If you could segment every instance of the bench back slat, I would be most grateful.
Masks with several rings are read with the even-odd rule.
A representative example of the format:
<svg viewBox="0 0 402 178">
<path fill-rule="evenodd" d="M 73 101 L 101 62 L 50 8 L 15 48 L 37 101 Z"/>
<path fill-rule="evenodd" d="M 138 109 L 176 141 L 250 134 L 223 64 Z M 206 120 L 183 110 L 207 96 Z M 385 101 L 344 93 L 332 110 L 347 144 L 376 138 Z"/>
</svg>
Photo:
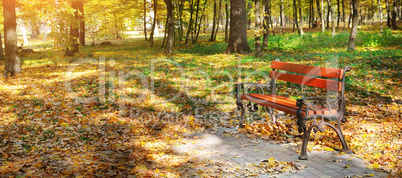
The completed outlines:
<svg viewBox="0 0 402 178">
<path fill-rule="evenodd" d="M 288 73 L 274 71 L 270 71 L 270 78 L 274 79 L 278 79 L 281 80 L 298 84 L 306 85 L 310 86 L 317 87 L 340 92 L 341 90 L 341 82 L 333 80 L 317 78 L 306 76 L 292 74 Z"/>
<path fill-rule="evenodd" d="M 287 62 L 272 61 L 271 64 L 271 68 L 274 69 L 283 70 L 298 73 L 306 74 L 324 77 L 342 79 L 343 75 L 343 69 L 327 68 L 325 67 L 311 66 L 298 64 L 286 63 Z"/>
</svg>

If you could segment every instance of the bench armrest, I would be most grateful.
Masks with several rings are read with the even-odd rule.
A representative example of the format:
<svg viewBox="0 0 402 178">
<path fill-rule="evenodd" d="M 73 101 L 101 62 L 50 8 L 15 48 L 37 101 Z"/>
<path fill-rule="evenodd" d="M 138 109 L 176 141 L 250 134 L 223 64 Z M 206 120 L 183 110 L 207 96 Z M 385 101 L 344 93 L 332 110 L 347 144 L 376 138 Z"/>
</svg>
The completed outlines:
<svg viewBox="0 0 402 178">
<path fill-rule="evenodd" d="M 267 91 L 271 90 L 270 89 L 270 85 L 268 84 L 255 83 L 251 83 L 247 82 L 248 83 L 241 83 L 235 84 L 234 92 L 235 91 L 236 98 L 238 98 L 238 95 L 242 93 L 243 94 L 249 93 L 249 89 L 260 89 L 263 95 L 264 93 L 264 88 Z"/>
<path fill-rule="evenodd" d="M 240 96 L 238 95 L 243 94 L 249 93 L 249 89 L 254 88 L 254 89 L 257 88 L 261 90 L 262 92 L 260 93 L 264 94 L 264 88 L 268 91 L 270 90 L 270 86 L 269 84 L 251 83 L 237 83 L 239 84 L 235 84 L 234 92 L 236 99 L 236 103 L 239 107 L 240 106 L 242 105 Z"/>
</svg>

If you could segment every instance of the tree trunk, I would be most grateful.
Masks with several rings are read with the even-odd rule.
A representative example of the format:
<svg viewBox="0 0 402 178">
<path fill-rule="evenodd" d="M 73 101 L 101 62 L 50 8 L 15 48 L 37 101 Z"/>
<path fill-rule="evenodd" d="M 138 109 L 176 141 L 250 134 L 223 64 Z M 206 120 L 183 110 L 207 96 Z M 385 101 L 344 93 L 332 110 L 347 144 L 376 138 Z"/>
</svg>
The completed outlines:
<svg viewBox="0 0 402 178">
<path fill-rule="evenodd" d="M 5 58 L 4 53 L 3 47 L 2 36 L 0 32 L 0 60 L 3 60 Z"/>
<path fill-rule="evenodd" d="M 197 0 L 197 6 L 195 20 L 196 20 L 193 28 L 193 34 L 197 34 L 197 30 L 198 18 L 199 10 L 200 0 Z M 192 34 L 192 43 L 195 44 L 197 40 L 196 41 L 197 37 L 194 37 L 194 39 Z M 201 23 L 201 22 L 202 21 L 198 22 Z"/>
<path fill-rule="evenodd" d="M 328 6 L 328 12 L 332 13 L 331 14 L 331 19 L 332 33 L 331 35 L 333 36 L 331 37 L 335 36 L 335 24 L 334 15 L 334 11 L 332 5 L 331 0 L 327 0 Z"/>
<path fill-rule="evenodd" d="M 324 13 L 324 4 L 323 0 L 321 0 L 321 9 L 322 13 L 321 14 L 321 18 L 320 16 L 322 23 L 321 21 L 322 27 L 322 32 L 325 32 L 325 28 Z"/>
<path fill-rule="evenodd" d="M 271 13 L 272 15 L 271 11 L 272 7 L 271 9 L 271 0 L 268 0 L 269 10 L 269 15 L 268 13 L 269 17 L 269 22 L 270 22 L 273 35 L 274 36 L 275 36 L 275 32 L 272 20 L 272 16 Z"/>
<path fill-rule="evenodd" d="M 21 72 L 20 64 L 20 60 L 17 56 L 17 34 L 16 27 L 17 25 L 16 20 L 16 16 L 15 7 L 16 1 L 14 0 L 4 0 L 2 1 L 3 5 L 4 29 L 4 33 L 5 53 L 5 66 L 3 74 L 3 77 L 14 76 L 15 74 L 16 73 Z"/>
<path fill-rule="evenodd" d="M 79 1 L 78 4 L 79 7 L 78 8 L 80 13 L 79 16 L 79 24 L 80 28 L 79 35 L 79 42 L 81 46 L 85 46 L 85 39 L 86 35 L 85 26 L 84 7 L 84 5 L 83 1 Z"/>
<path fill-rule="evenodd" d="M 217 13 L 216 15 L 217 11 L 216 13 L 217 9 L 216 4 L 216 0 L 214 0 L 214 7 L 213 20 L 213 24 L 210 40 L 211 42 L 216 40 L 214 38 L 215 34 L 214 36 L 216 25 L 216 21 L 217 17 L 216 19 Z"/>
<path fill-rule="evenodd" d="M 353 4 L 353 12 L 352 27 L 348 44 L 348 50 L 354 51 L 355 49 L 355 41 L 357 33 L 358 18 L 358 4 L 359 4 L 358 0 L 352 0 Z"/>
<path fill-rule="evenodd" d="M 346 25 L 345 13 L 345 9 L 344 2 L 346 0 L 342 0 L 342 11 L 343 21 L 344 25 L 343 26 L 343 31 L 345 29 Z"/>
<path fill-rule="evenodd" d="M 231 0 L 230 25 L 230 29 L 228 45 L 226 51 L 226 53 L 248 53 L 251 51 L 247 42 L 247 26 L 246 22 L 247 18 L 246 9 L 246 1 L 244 0 Z"/>
<path fill-rule="evenodd" d="M 351 22 L 353 18 L 353 0 L 350 0 L 350 11 L 348 25 L 348 29 L 350 26 Z"/>
<path fill-rule="evenodd" d="M 247 29 L 250 30 L 251 28 L 252 21 L 250 17 L 252 13 L 252 3 L 250 2 L 248 2 L 247 11 Z"/>
<path fill-rule="evenodd" d="M 263 38 L 262 49 L 266 49 L 268 44 L 269 31 L 269 27 L 270 9 L 270 0 L 263 0 L 263 4 L 265 8 L 264 9 L 265 13 L 264 11 L 263 28 Z"/>
<path fill-rule="evenodd" d="M 308 26 L 309 24 L 309 29 L 311 29 L 311 25 L 313 20 L 314 20 L 314 9 L 313 0 L 310 0 L 309 13 L 309 21 Z"/>
<path fill-rule="evenodd" d="M 164 36 L 161 48 L 164 48 L 165 46 L 167 35 L 167 30 L 168 22 L 167 19 L 165 23 Z"/>
<path fill-rule="evenodd" d="M 153 8 L 154 12 L 153 23 L 151 32 L 150 39 L 151 45 L 149 46 L 153 47 L 154 39 L 154 35 L 156 23 L 157 15 L 157 0 L 154 0 L 154 10 Z"/>
<path fill-rule="evenodd" d="M 183 0 L 180 0 L 178 5 L 179 7 L 179 39 L 178 37 L 179 41 L 182 41 L 183 35 L 183 22 L 182 18 L 183 14 L 184 4 Z"/>
<path fill-rule="evenodd" d="M 387 24 L 388 28 L 391 28 L 391 16 L 389 4 L 388 0 L 385 0 L 387 15 Z"/>
<path fill-rule="evenodd" d="M 229 42 L 228 41 L 229 35 L 228 27 L 229 29 L 229 7 L 228 3 L 229 5 L 229 0 L 226 0 L 225 3 L 225 16 L 226 20 L 225 25 L 225 43 Z"/>
<path fill-rule="evenodd" d="M 216 41 L 216 37 L 219 29 L 219 22 L 221 18 L 221 8 L 222 0 L 220 0 L 219 3 L 219 7 L 218 14 L 216 18 L 217 18 L 217 21 L 216 30 L 214 34 L 214 38 L 213 41 Z"/>
<path fill-rule="evenodd" d="M 338 16 L 337 21 L 337 28 L 339 28 L 340 18 L 340 0 L 337 0 L 337 15 L 338 13 L 337 18 Z"/>
<path fill-rule="evenodd" d="M 28 45 L 29 42 L 27 38 L 27 33 L 26 26 L 24 23 L 22 27 L 23 41 L 24 41 L 23 44 Z M 22 48 L 22 45 L 21 46 Z"/>
<path fill-rule="evenodd" d="M 261 19 L 260 11 L 260 7 L 261 5 L 260 0 L 255 0 L 255 55 L 256 57 L 260 57 L 262 54 L 260 34 L 261 26 L 260 17 Z"/>
<path fill-rule="evenodd" d="M 185 44 L 187 44 L 189 40 L 190 33 L 192 32 L 193 20 L 193 0 L 190 0 L 189 2 L 190 18 L 188 26 L 187 31 L 185 42 Z"/>
<path fill-rule="evenodd" d="M 284 33 L 283 32 L 283 26 L 284 24 L 283 25 L 284 20 L 283 17 L 284 19 L 283 8 L 283 0 L 280 0 L 280 34 Z"/>
<path fill-rule="evenodd" d="M 378 0 L 378 4 L 380 19 L 380 32 L 384 31 L 383 30 L 382 25 L 383 16 L 382 11 L 381 2 L 382 1 Z"/>
<path fill-rule="evenodd" d="M 298 0 L 299 15 L 300 23 L 300 27 L 299 25 L 300 31 L 300 33 L 298 34 L 302 35 L 304 34 L 303 29 L 303 23 L 302 8 L 302 4 L 301 0 Z"/>
<path fill-rule="evenodd" d="M 293 10 L 294 18 L 294 24 L 295 24 L 297 28 L 298 34 L 301 34 L 298 22 L 297 13 L 297 7 L 296 0 L 293 0 L 293 6 L 294 12 Z"/>
<path fill-rule="evenodd" d="M 146 14 L 146 0 L 144 0 L 144 4 L 143 9 L 144 7 L 144 14 L 143 12 L 144 16 L 143 18 L 144 22 L 144 28 L 145 40 L 148 41 L 147 36 L 147 31 L 146 26 L 147 28 L 146 17 L 147 17 Z"/>
<path fill-rule="evenodd" d="M 202 14 L 200 18 L 200 23 L 198 24 L 198 28 L 195 39 L 195 43 L 198 39 L 198 38 L 200 31 L 202 22 L 205 17 L 204 16 L 205 9 L 206 7 L 207 0 L 205 0 L 204 5 L 202 12 Z"/>
<path fill-rule="evenodd" d="M 167 23 L 168 28 L 166 44 L 165 48 L 165 52 L 169 54 L 173 53 L 172 52 L 174 33 L 174 24 L 173 7 L 172 0 L 164 0 L 166 5 L 167 5 Z"/>
<path fill-rule="evenodd" d="M 328 0 L 327 0 L 327 10 L 326 23 L 326 28 L 329 29 L 330 15 L 330 9 L 328 7 L 329 7 L 328 4 Z"/>
<path fill-rule="evenodd" d="M 371 11 L 371 16 L 372 24 L 374 24 L 374 0 L 370 1 L 372 2 Z"/>
<path fill-rule="evenodd" d="M 398 0 L 394 0 L 393 4 L 392 19 L 392 28 L 395 30 L 397 30 L 397 25 L 396 21 L 397 17 L 397 6 L 396 1 Z"/>
<path fill-rule="evenodd" d="M 78 14 L 79 8 L 78 10 L 79 4 L 76 0 L 76 2 L 73 2 L 71 6 L 74 10 L 74 17 L 71 23 L 70 31 L 69 44 L 68 44 L 66 49 L 65 56 L 74 56 L 74 52 L 75 53 L 79 51 L 79 45 L 78 40 L 79 36 L 78 21 Z"/>
<path fill-rule="evenodd" d="M 293 28 L 292 32 L 296 31 L 295 30 L 295 28 L 297 20 L 294 19 L 297 19 L 297 15 L 295 17 L 295 14 L 297 14 L 296 8 L 295 1 L 297 0 L 293 0 L 294 4 L 292 7 L 293 9 Z"/>
<path fill-rule="evenodd" d="M 316 3 L 317 7 L 316 8 L 318 12 L 318 14 L 320 18 L 320 19 L 322 22 L 323 23 L 322 17 L 321 8 L 319 0 L 316 0 Z"/>
</svg>

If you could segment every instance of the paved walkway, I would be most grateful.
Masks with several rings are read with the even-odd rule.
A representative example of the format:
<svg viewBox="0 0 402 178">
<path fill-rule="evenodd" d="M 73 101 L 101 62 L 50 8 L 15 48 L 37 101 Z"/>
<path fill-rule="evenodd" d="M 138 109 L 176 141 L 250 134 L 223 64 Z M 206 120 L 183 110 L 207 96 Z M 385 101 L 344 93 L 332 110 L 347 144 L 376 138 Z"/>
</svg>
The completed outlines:
<svg viewBox="0 0 402 178">
<path fill-rule="evenodd" d="M 217 132 L 208 132 L 189 135 L 186 137 L 190 141 L 188 144 L 175 146 L 174 150 L 179 153 L 186 153 L 197 159 L 205 161 L 207 164 L 199 165 L 189 170 L 188 175 L 200 175 L 200 173 L 204 173 L 208 175 L 214 174 L 218 176 L 231 177 L 245 177 L 249 176 L 264 177 L 357 177 L 366 176 L 377 177 L 385 177 L 389 174 L 365 168 L 368 166 L 361 160 L 349 155 L 338 155 L 339 152 L 316 151 L 308 152 L 309 160 L 304 161 L 298 160 L 298 154 L 295 150 L 295 146 L 287 144 L 274 144 L 263 140 L 247 138 L 244 134 L 229 134 L 237 131 L 237 129 L 218 128 Z M 274 174 L 253 170 L 252 165 L 257 165 L 272 157 L 279 161 L 286 161 L 295 163 L 299 167 L 304 168 L 299 170 L 295 169 L 284 173 Z"/>
</svg>

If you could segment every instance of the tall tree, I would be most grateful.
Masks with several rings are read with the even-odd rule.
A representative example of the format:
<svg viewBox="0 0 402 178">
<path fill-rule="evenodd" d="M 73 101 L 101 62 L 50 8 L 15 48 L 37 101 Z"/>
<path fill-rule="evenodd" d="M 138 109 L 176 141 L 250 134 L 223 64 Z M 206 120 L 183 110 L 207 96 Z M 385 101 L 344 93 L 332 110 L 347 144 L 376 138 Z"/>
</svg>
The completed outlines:
<svg viewBox="0 0 402 178">
<path fill-rule="evenodd" d="M 247 27 L 246 23 L 247 19 L 246 8 L 246 0 L 231 0 L 230 23 L 230 31 L 228 45 L 226 49 L 226 53 L 248 53 L 251 51 L 249 46 L 247 42 Z"/>
<path fill-rule="evenodd" d="M 351 22 L 353 18 L 353 0 L 350 0 L 350 10 L 348 24 L 348 29 L 350 26 Z"/>
<path fill-rule="evenodd" d="M 393 4 L 392 19 L 392 28 L 395 30 L 397 30 L 397 25 L 396 21 L 397 17 L 397 10 L 398 12 L 397 7 L 397 0 L 394 0 Z"/>
<path fill-rule="evenodd" d="M 200 18 L 200 22 L 198 24 L 198 29 L 196 33 L 195 40 L 194 38 L 194 43 L 197 42 L 201 27 L 202 22 L 205 17 L 204 18 L 204 14 L 206 7 L 207 0 L 204 1 L 203 9 L 201 14 L 202 14 Z"/>
<path fill-rule="evenodd" d="M 382 11 L 381 2 L 382 1 L 378 0 L 378 4 L 380 19 L 380 32 L 384 31 L 383 30 L 382 25 L 383 16 Z"/>
<path fill-rule="evenodd" d="M 188 25 L 186 37 L 185 42 L 185 44 L 187 44 L 190 38 L 189 39 L 190 35 L 191 31 L 192 33 L 193 21 L 193 0 L 190 0 L 189 2 L 190 18 Z"/>
<path fill-rule="evenodd" d="M 315 18 L 314 9 L 314 1 L 312 0 L 308 1 L 310 2 L 309 11 L 309 30 L 311 27 L 312 22 L 315 20 L 314 16 Z"/>
<path fill-rule="evenodd" d="M 82 1 L 78 1 L 78 8 L 80 13 L 79 16 L 79 24 L 80 28 L 79 35 L 79 41 L 81 46 L 85 46 L 85 36 L 86 38 L 85 32 L 86 34 L 85 29 L 86 28 L 85 25 L 84 6 L 84 2 Z"/>
<path fill-rule="evenodd" d="M 294 20 L 293 27 L 293 33 L 295 28 L 295 24 L 297 26 L 297 30 L 300 35 L 299 23 L 298 25 L 297 14 L 297 6 L 296 1 L 298 0 L 293 0 L 293 15 L 294 17 L 293 22 Z"/>
<path fill-rule="evenodd" d="M 318 6 L 316 6 L 318 13 L 319 17 L 322 22 L 323 23 L 321 11 L 321 8 L 319 0 L 316 0 L 316 5 Z"/>
<path fill-rule="evenodd" d="M 341 20 L 340 15 L 340 0 L 337 0 L 337 26 L 339 29 L 340 18 Z"/>
<path fill-rule="evenodd" d="M 352 0 L 353 4 L 353 12 L 352 27 L 348 44 L 348 50 L 354 51 L 355 49 L 355 41 L 357 33 L 358 18 L 358 7 L 359 1 L 357 0 Z"/>
<path fill-rule="evenodd" d="M 299 11 L 298 9 L 299 13 L 300 27 L 299 26 L 300 30 L 299 34 L 302 35 L 304 34 L 303 29 L 303 23 L 302 8 L 302 1 L 300 0 L 298 0 L 298 5 Z"/>
<path fill-rule="evenodd" d="M 16 13 L 15 8 L 16 0 L 2 0 L 3 6 L 4 27 L 4 31 L 5 55 L 5 68 L 3 73 L 3 77 L 14 76 L 15 74 L 16 73 L 21 72 L 20 65 L 20 60 L 17 56 L 17 33 L 16 28 L 17 24 L 16 19 Z"/>
<path fill-rule="evenodd" d="M 388 28 L 391 28 L 391 15 L 390 8 L 388 0 L 385 0 L 387 15 L 387 24 Z"/>
<path fill-rule="evenodd" d="M 147 28 L 146 30 L 147 26 L 146 17 L 147 19 L 146 13 L 146 9 L 147 11 L 146 6 L 146 0 L 144 0 L 143 3 L 143 11 L 144 9 L 143 14 L 144 28 L 144 32 L 145 40 L 148 41 L 147 36 Z"/>
<path fill-rule="evenodd" d="M 322 12 L 320 17 L 321 21 L 322 28 L 322 32 L 325 32 L 325 28 L 324 13 L 324 4 L 323 0 L 321 0 L 321 10 Z"/>
<path fill-rule="evenodd" d="M 78 13 L 79 3 L 80 2 L 76 1 L 71 4 L 72 9 L 74 9 L 73 18 L 71 21 L 70 31 L 69 42 L 66 49 L 65 56 L 74 56 L 74 52 L 75 53 L 79 51 L 79 45 L 78 40 L 79 36 L 78 21 Z"/>
<path fill-rule="evenodd" d="M 267 48 L 268 40 L 269 31 L 270 15 L 270 9 L 271 11 L 270 4 L 270 0 L 263 0 L 264 7 L 265 7 L 264 9 L 265 13 L 264 11 L 263 28 L 263 39 L 262 48 L 265 49 Z"/>
<path fill-rule="evenodd" d="M 221 20 L 221 8 L 222 0 L 220 0 L 219 3 L 218 14 L 217 19 L 217 23 L 213 39 L 214 42 L 216 39 L 216 38 L 219 28 L 219 23 Z"/>
<path fill-rule="evenodd" d="M 283 32 L 284 20 L 283 5 L 283 0 L 280 0 L 280 34 L 284 33 Z"/>
<path fill-rule="evenodd" d="M 154 4 L 153 2 L 154 6 L 153 10 L 154 12 L 153 21 L 152 28 L 150 36 L 150 40 L 151 44 L 150 46 L 152 47 L 154 42 L 154 33 L 157 20 L 156 21 L 157 17 L 157 0 L 153 0 Z"/>
<path fill-rule="evenodd" d="M 215 32 L 217 27 L 216 26 L 218 20 L 218 24 L 219 26 L 219 21 L 217 17 L 217 4 L 216 0 L 214 0 L 214 9 L 213 18 L 213 22 L 212 31 L 210 39 L 211 43 L 213 41 L 215 41 Z"/>
<path fill-rule="evenodd" d="M 200 0 L 197 0 L 197 7 L 196 12 L 195 21 L 192 34 L 195 34 L 197 34 L 197 30 L 198 18 L 199 20 L 198 16 L 199 12 Z M 195 39 L 197 38 L 193 38 L 193 35 L 192 36 L 192 43 L 195 44 L 197 40 Z M 200 22 L 201 24 L 201 21 Z"/>
<path fill-rule="evenodd" d="M 171 54 L 172 52 L 174 33 L 174 24 L 173 7 L 172 0 L 164 0 L 167 7 L 167 24 L 168 30 L 167 35 L 168 33 L 166 42 L 165 51 L 166 53 Z"/>
<path fill-rule="evenodd" d="M 342 0 L 342 12 L 343 22 L 344 24 L 343 29 L 345 29 L 346 25 L 345 11 L 344 1 L 346 0 Z"/>
<path fill-rule="evenodd" d="M 331 0 L 327 0 L 328 6 L 328 12 L 332 13 L 331 14 L 331 20 L 332 32 L 332 36 L 335 36 L 335 24 L 334 15 L 334 11 L 333 9 Z"/>
<path fill-rule="evenodd" d="M 225 25 L 225 42 L 227 42 L 229 37 L 229 30 L 228 32 L 229 26 L 229 0 L 226 0 L 225 3 L 225 16 L 226 20 Z"/>
<path fill-rule="evenodd" d="M 260 57 L 262 54 L 260 33 L 261 27 L 260 17 L 261 18 L 260 12 L 260 8 L 261 4 L 260 0 L 255 0 L 255 55 L 256 57 Z"/>
<path fill-rule="evenodd" d="M 2 36 L 0 32 L 0 60 L 3 60 L 5 56 L 4 57 L 4 52 L 3 47 Z"/>
</svg>

